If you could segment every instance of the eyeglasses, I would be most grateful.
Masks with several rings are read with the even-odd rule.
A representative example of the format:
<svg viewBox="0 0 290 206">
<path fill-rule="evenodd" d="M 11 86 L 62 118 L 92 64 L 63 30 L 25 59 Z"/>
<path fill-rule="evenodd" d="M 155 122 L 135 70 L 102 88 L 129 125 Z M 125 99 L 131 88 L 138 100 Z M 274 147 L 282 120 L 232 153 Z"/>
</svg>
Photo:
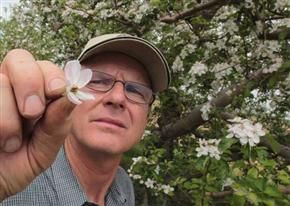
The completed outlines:
<svg viewBox="0 0 290 206">
<path fill-rule="evenodd" d="M 124 93 L 126 97 L 130 100 L 135 103 L 144 104 L 152 104 L 154 100 L 154 95 L 152 90 L 148 87 L 139 83 L 128 81 L 124 81 L 118 80 L 113 76 L 109 74 L 97 71 L 93 71 L 93 75 L 92 80 L 85 86 L 91 90 L 101 92 L 107 92 L 113 88 L 116 82 L 119 82 L 123 84 L 124 88 Z"/>
</svg>

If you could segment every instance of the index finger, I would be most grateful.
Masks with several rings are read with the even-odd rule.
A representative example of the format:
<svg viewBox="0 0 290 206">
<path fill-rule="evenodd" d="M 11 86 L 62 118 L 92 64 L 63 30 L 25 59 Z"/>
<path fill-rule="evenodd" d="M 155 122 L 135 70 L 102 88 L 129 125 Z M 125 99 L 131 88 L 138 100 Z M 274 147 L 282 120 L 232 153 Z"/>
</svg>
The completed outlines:
<svg viewBox="0 0 290 206">
<path fill-rule="evenodd" d="M 1 67 L 1 72 L 5 73 L 8 77 L 11 84 L 13 88 L 19 112 L 23 116 L 27 118 L 35 118 L 39 116 L 43 113 L 45 106 L 44 84 L 43 75 L 36 61 L 32 55 L 28 51 L 21 49 L 16 49 L 10 51 L 6 56 L 3 61 Z"/>
</svg>

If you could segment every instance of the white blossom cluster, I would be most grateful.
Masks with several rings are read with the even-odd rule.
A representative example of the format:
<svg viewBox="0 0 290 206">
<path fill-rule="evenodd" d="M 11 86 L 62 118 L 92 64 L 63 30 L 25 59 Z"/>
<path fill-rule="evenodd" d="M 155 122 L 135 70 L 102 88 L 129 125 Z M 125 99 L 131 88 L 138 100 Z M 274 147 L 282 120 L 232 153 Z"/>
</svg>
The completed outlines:
<svg viewBox="0 0 290 206">
<path fill-rule="evenodd" d="M 263 73 L 271 73 L 276 71 L 281 67 L 282 63 L 283 60 L 280 58 L 276 58 L 275 61 L 275 63 L 274 63 L 267 68 L 265 68 L 263 69 Z"/>
<path fill-rule="evenodd" d="M 189 74 L 190 74 L 194 77 L 196 75 L 200 76 L 204 74 L 208 71 L 208 67 L 204 64 L 200 62 L 197 62 L 193 64 L 189 72 Z"/>
<path fill-rule="evenodd" d="M 68 22 L 67 18 L 69 17 L 72 18 L 71 15 L 72 14 L 74 14 L 80 16 L 84 18 L 88 18 L 91 13 L 90 11 L 90 13 L 86 10 L 82 10 L 83 8 L 79 7 L 81 8 L 75 8 L 75 6 L 77 2 L 73 0 L 69 0 L 71 1 L 67 1 L 65 5 L 65 10 L 62 11 L 62 16 L 66 21 L 67 22 Z"/>
<path fill-rule="evenodd" d="M 229 35 L 234 36 L 237 32 L 238 34 L 239 29 L 237 25 L 234 21 L 233 19 L 229 19 L 223 24 L 222 29 L 224 33 L 226 33 L 231 34 Z"/>
<path fill-rule="evenodd" d="M 206 103 L 202 106 L 200 110 L 201 112 L 201 116 L 204 121 L 210 120 L 209 119 L 209 114 L 212 108 L 212 106 L 209 102 L 207 103 Z"/>
<path fill-rule="evenodd" d="M 249 144 L 252 147 L 259 143 L 260 141 L 260 137 L 264 136 L 266 133 L 261 124 L 259 123 L 255 123 L 255 124 L 251 121 L 247 119 L 243 119 L 239 117 L 237 117 L 228 121 L 232 122 L 232 124 L 228 126 L 228 130 L 227 130 L 229 134 L 225 137 L 227 138 L 231 138 L 236 137 L 240 142 L 243 145 Z"/>
<path fill-rule="evenodd" d="M 147 136 L 151 135 L 151 130 L 147 130 L 147 128 L 144 132 L 142 137 L 141 138 L 142 140 Z"/>
<path fill-rule="evenodd" d="M 171 67 L 173 72 L 177 72 L 182 71 L 184 70 L 183 66 L 183 62 L 180 56 L 177 56 L 174 61 L 172 67 Z"/>
<path fill-rule="evenodd" d="M 229 75 L 232 71 L 232 69 L 229 64 L 225 63 L 218 63 L 214 66 L 213 70 L 215 71 L 215 76 L 217 80 L 219 80 L 223 78 L 224 76 Z"/>
<path fill-rule="evenodd" d="M 185 45 L 180 54 L 180 55 L 182 59 L 185 59 L 186 57 L 194 52 L 196 48 L 196 45 L 191 44 L 187 44 L 186 47 Z"/>
<path fill-rule="evenodd" d="M 147 178 L 144 182 L 143 180 L 139 181 L 140 184 L 144 184 L 148 189 L 152 189 L 157 191 L 158 192 L 163 192 L 163 193 L 168 195 L 169 194 L 174 191 L 174 188 L 169 185 L 164 184 L 160 184 L 158 183 L 154 180 L 150 178 Z"/>
<path fill-rule="evenodd" d="M 140 184 L 144 185 L 149 189 L 155 190 L 157 192 L 161 192 L 167 195 L 174 191 L 174 189 L 172 186 L 165 184 L 158 183 L 158 182 L 153 179 L 149 178 L 144 179 L 140 174 L 136 174 L 133 172 L 133 168 L 136 164 L 140 163 L 144 163 L 148 165 L 156 164 L 154 162 L 149 160 L 145 157 L 141 156 L 139 156 L 137 157 L 132 158 L 133 162 L 128 170 L 129 175 L 133 180 L 137 180 L 139 183 Z M 154 172 L 158 175 L 160 171 L 160 167 L 158 164 L 154 170 Z"/>
<path fill-rule="evenodd" d="M 271 59 L 276 58 L 276 57 L 275 53 L 279 52 L 281 46 L 280 46 L 278 42 L 274 41 L 265 41 L 265 43 L 260 43 L 257 47 L 256 53 L 261 53 L 261 56 L 264 57 L 270 57 Z"/>
<path fill-rule="evenodd" d="M 289 0 L 276 0 L 275 7 L 276 10 L 283 10 L 288 6 L 289 8 L 290 4 Z"/>
<path fill-rule="evenodd" d="M 269 28 L 269 32 L 274 32 L 278 30 L 280 28 L 287 27 L 285 28 L 290 28 L 290 18 L 285 18 L 287 19 L 280 19 L 279 21 L 277 20 L 278 21 L 273 21 L 273 25 L 272 23 L 271 28 Z"/>
<path fill-rule="evenodd" d="M 220 160 L 220 157 L 221 153 L 218 148 L 219 142 L 220 144 L 220 139 L 212 139 L 208 140 L 204 139 L 199 139 L 199 147 L 196 148 L 197 153 L 197 157 L 205 156 L 209 156 L 218 160 Z"/>
<path fill-rule="evenodd" d="M 228 5 L 221 7 L 218 11 L 216 16 L 213 18 L 218 21 L 223 20 L 225 20 L 229 18 L 229 16 L 231 16 L 237 12 L 237 11 L 236 7 L 235 7 L 231 5 L 229 6 Z"/>
<path fill-rule="evenodd" d="M 137 11 L 133 11 L 134 15 L 135 15 L 134 20 L 137 23 L 141 23 L 141 21 L 143 18 L 143 16 L 147 14 L 151 9 L 151 7 L 149 7 L 148 3 L 145 3 L 141 5 Z"/>
<path fill-rule="evenodd" d="M 183 21 L 180 22 L 176 25 L 175 30 L 177 32 L 182 32 L 186 31 L 190 32 L 190 29 L 188 25 Z"/>
</svg>

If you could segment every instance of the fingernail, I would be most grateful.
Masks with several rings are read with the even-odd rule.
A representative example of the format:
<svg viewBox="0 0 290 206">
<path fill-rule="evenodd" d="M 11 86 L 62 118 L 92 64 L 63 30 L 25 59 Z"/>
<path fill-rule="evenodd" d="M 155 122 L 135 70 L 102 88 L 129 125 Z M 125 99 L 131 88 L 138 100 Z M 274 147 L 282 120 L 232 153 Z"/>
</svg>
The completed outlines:
<svg viewBox="0 0 290 206">
<path fill-rule="evenodd" d="M 14 152 L 20 148 L 21 143 L 19 138 L 15 136 L 13 137 L 12 137 L 6 140 L 6 142 L 5 142 L 3 150 L 6 152 L 11 153 L 9 152 Z"/>
<path fill-rule="evenodd" d="M 32 116 L 37 115 L 41 113 L 43 109 L 43 104 L 39 96 L 37 95 L 32 95 L 27 97 L 24 105 L 24 113 L 25 115 L 29 115 Z"/>
<path fill-rule="evenodd" d="M 49 89 L 52 91 L 64 88 L 66 85 L 65 81 L 64 80 L 59 78 L 56 78 L 52 80 L 49 82 Z"/>
</svg>

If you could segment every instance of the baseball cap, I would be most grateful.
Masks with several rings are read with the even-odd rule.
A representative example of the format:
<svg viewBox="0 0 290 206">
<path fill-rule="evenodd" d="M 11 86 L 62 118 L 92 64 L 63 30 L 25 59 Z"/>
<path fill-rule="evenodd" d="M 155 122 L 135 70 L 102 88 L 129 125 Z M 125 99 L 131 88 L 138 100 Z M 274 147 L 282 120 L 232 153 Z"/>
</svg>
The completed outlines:
<svg viewBox="0 0 290 206">
<path fill-rule="evenodd" d="M 154 93 L 162 91 L 169 87 L 170 80 L 170 76 L 169 67 L 167 62 L 165 58 L 161 52 L 158 48 L 148 41 L 138 37 L 127 34 L 106 34 L 104 35 L 98 36 L 89 40 L 85 47 L 78 58 L 79 61 L 81 62 L 95 54 L 106 52 L 118 52 L 123 53 L 129 56 L 134 58 L 145 66 L 151 82 L 152 89 Z"/>
</svg>

